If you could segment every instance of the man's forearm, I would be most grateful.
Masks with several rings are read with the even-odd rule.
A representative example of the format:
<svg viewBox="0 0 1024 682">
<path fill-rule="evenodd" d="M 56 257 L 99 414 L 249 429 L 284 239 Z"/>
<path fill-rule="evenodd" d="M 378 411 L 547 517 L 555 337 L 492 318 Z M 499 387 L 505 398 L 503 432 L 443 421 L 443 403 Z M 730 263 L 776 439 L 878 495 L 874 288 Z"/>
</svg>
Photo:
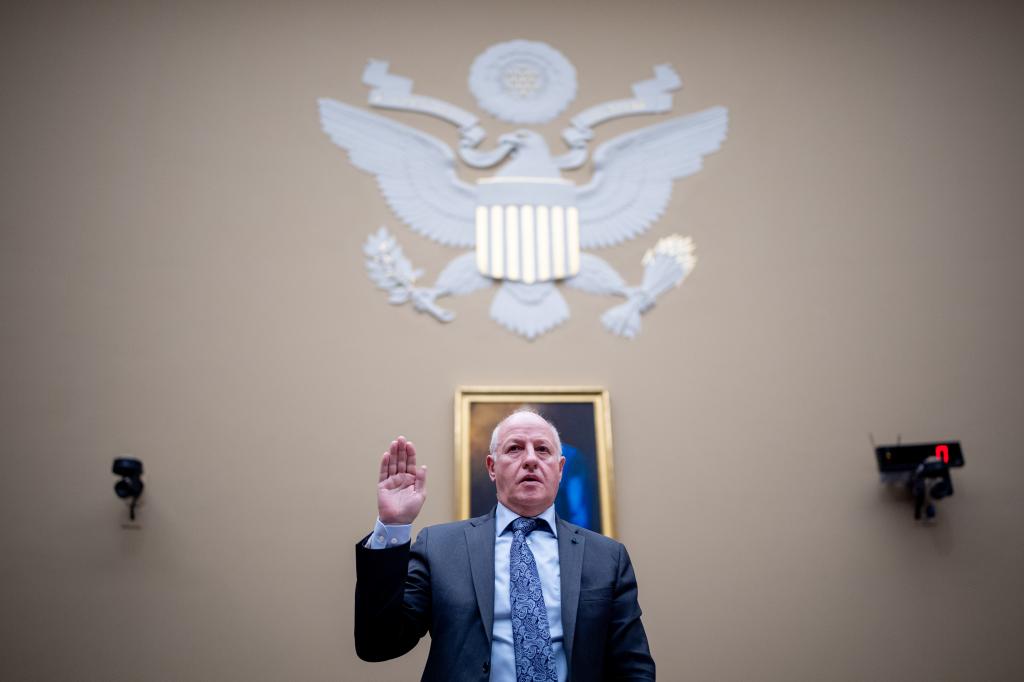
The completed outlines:
<svg viewBox="0 0 1024 682">
<path fill-rule="evenodd" d="M 366 661 L 383 661 L 400 656 L 412 649 L 426 632 L 429 619 L 429 597 L 427 573 L 419 552 L 413 552 L 408 542 L 381 549 L 369 549 L 365 544 L 372 539 L 368 537 L 356 545 L 357 578 L 355 600 L 355 643 L 357 655 Z M 422 534 L 415 545 L 425 546 L 425 539 Z"/>
<path fill-rule="evenodd" d="M 615 679 L 628 680 L 655 680 L 655 663 L 650 653 L 648 640 L 641 619 L 641 611 L 638 601 L 638 589 L 634 571 L 626 549 L 621 547 L 611 632 L 610 636 L 611 650 L 609 657 Z"/>
</svg>

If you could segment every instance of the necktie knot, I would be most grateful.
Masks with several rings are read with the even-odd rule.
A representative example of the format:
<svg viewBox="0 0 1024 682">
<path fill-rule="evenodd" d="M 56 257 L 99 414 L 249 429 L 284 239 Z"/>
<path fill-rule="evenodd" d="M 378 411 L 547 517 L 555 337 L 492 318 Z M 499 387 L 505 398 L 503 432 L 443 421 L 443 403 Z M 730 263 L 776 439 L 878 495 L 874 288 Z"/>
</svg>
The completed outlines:
<svg viewBox="0 0 1024 682">
<path fill-rule="evenodd" d="M 512 524 L 513 532 L 522 532 L 526 536 L 527 536 L 538 527 L 538 519 L 525 517 L 520 517 L 515 519 Z"/>
</svg>

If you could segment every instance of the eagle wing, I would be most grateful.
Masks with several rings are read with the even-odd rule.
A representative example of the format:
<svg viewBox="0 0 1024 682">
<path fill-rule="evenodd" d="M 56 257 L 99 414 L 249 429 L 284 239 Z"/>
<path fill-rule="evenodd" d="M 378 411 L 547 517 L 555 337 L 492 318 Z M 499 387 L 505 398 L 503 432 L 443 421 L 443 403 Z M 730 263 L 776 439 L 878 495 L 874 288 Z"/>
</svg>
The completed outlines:
<svg viewBox="0 0 1024 682">
<path fill-rule="evenodd" d="M 450 148 L 435 137 L 375 114 L 329 99 L 319 99 L 319 110 L 323 129 L 336 144 L 347 151 L 351 162 L 360 169 L 376 176 L 378 184 L 388 204 L 398 217 L 416 231 L 445 245 L 467 247 L 475 243 L 474 221 L 476 201 L 475 187 L 459 179 L 455 173 L 455 158 Z"/>
<path fill-rule="evenodd" d="M 578 188 L 577 199 L 581 225 L 580 243 L 583 248 L 591 248 L 609 246 L 637 236 L 661 215 L 670 199 L 673 181 L 693 174 L 702 168 L 703 156 L 718 150 L 727 133 L 728 112 L 724 107 L 716 106 L 616 137 L 600 146 L 594 154 L 595 174 L 589 183 Z"/>
</svg>

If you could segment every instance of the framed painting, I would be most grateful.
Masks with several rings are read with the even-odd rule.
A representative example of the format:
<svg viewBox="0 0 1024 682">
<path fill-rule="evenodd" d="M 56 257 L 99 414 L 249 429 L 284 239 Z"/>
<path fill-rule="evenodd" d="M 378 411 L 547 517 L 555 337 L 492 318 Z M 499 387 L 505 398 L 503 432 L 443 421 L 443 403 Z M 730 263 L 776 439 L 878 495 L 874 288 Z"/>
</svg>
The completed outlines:
<svg viewBox="0 0 1024 682">
<path fill-rule="evenodd" d="M 488 475 L 485 462 L 493 429 L 505 417 L 517 410 L 525 408 L 535 411 L 553 424 L 559 432 L 565 464 L 555 505 L 557 514 L 564 520 L 614 538 L 613 474 L 609 395 L 605 389 L 590 387 L 459 387 L 456 392 L 454 409 L 456 510 L 459 519 L 466 519 L 487 513 L 496 503 L 495 487 Z"/>
</svg>

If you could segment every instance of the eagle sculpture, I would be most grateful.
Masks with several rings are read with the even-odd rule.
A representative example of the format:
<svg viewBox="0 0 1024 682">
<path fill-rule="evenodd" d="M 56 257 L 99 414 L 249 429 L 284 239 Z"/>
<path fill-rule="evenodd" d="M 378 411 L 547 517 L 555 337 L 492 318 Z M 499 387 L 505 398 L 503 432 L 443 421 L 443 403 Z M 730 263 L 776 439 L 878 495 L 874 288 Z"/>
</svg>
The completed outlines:
<svg viewBox="0 0 1024 682">
<path fill-rule="evenodd" d="M 532 340 L 569 318 L 569 309 L 556 283 L 595 293 L 625 296 L 628 302 L 607 312 L 602 319 L 609 331 L 632 338 L 640 329 L 639 317 L 661 292 L 680 282 L 694 265 L 692 241 L 676 237 L 664 240 L 646 256 L 644 284 L 631 288 L 604 260 L 587 251 L 612 246 L 641 234 L 662 215 L 671 197 L 673 182 L 700 171 L 705 156 L 719 149 L 727 131 L 728 111 L 716 106 L 617 136 L 597 147 L 593 155 L 593 178 L 582 186 L 562 177 L 562 170 L 583 165 L 590 132 L 577 123 L 569 154 L 554 157 L 541 134 L 525 128 L 500 137 L 497 151 L 486 154 L 471 149 L 482 138 L 475 119 L 457 119 L 455 114 L 469 116 L 460 110 L 444 118 L 464 123 L 460 157 L 472 166 L 501 166 L 490 176 L 471 183 L 459 178 L 456 153 L 438 138 L 370 111 L 327 98 L 318 100 L 322 128 L 359 169 L 374 175 L 388 206 L 413 230 L 446 246 L 471 249 L 447 264 L 433 287 L 421 288 L 414 284 L 417 275 L 386 228 L 369 237 L 366 263 L 378 285 L 392 292 L 392 302 L 412 301 L 416 307 L 446 322 L 455 316 L 434 303 L 439 296 L 467 293 L 499 283 L 490 316 L 507 328 Z M 438 100 L 430 100 L 419 110 L 437 115 Z M 411 102 L 411 82 L 401 78 L 406 103 Z M 375 70 L 380 82 L 381 62 L 371 62 L 364 80 Z M 677 78 L 669 67 L 660 67 L 659 77 Z M 464 133 L 473 127 L 478 133 L 474 139 Z M 418 109 L 408 104 L 390 107 Z"/>
</svg>

